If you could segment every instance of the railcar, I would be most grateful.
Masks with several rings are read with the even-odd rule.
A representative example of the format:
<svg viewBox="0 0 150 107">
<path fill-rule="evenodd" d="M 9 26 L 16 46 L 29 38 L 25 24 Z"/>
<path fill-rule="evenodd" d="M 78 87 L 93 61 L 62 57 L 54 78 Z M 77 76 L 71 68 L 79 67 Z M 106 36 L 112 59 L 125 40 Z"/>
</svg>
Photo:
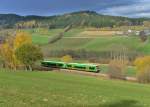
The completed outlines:
<svg viewBox="0 0 150 107">
<path fill-rule="evenodd" d="M 100 72 L 100 69 L 98 65 L 91 64 L 87 64 L 73 63 L 67 63 L 66 66 L 67 69 L 72 69 L 85 71 L 94 72 Z"/>
<path fill-rule="evenodd" d="M 58 68 L 63 68 L 61 69 L 65 68 L 66 64 L 64 62 L 50 61 L 43 61 L 42 60 L 41 65 L 45 67 Z"/>
<path fill-rule="evenodd" d="M 40 63 L 42 64 L 41 65 L 45 67 L 57 68 L 62 69 L 67 69 L 78 70 L 82 71 L 95 72 L 95 73 L 100 72 L 100 67 L 98 65 L 92 64 L 88 64 L 74 63 L 59 62 L 55 61 L 44 61 Z"/>
</svg>

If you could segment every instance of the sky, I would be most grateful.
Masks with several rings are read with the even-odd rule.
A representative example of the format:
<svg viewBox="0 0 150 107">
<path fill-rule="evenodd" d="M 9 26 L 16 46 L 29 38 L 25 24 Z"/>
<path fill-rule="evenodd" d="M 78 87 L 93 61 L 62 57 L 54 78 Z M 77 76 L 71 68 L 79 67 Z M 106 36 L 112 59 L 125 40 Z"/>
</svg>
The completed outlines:
<svg viewBox="0 0 150 107">
<path fill-rule="evenodd" d="M 0 3 L 0 14 L 5 14 L 12 13 L 22 15 L 32 15 L 49 16 L 56 15 L 73 12 L 77 11 L 81 11 L 88 10 L 95 11 L 101 14 L 112 15 L 117 16 L 136 17 L 150 17 L 150 0 L 1 0 Z"/>
</svg>

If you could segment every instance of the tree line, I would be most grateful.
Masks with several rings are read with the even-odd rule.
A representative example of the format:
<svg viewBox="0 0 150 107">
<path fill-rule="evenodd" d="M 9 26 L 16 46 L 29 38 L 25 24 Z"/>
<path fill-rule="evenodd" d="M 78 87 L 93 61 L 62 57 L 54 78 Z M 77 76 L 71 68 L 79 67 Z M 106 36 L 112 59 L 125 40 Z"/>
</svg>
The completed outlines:
<svg viewBox="0 0 150 107">
<path fill-rule="evenodd" d="M 9 28 L 34 28 L 39 27 L 56 28 L 64 28 L 69 25 L 73 25 L 75 27 L 97 27 L 95 28 L 106 27 L 123 26 L 141 25 L 143 25 L 143 22 L 148 20 L 149 22 L 149 19 L 141 18 L 131 18 L 114 16 L 102 15 L 92 11 L 81 11 L 79 12 L 75 12 L 73 13 L 56 16 L 22 16 L 11 14 L 6 14 L 8 15 L 2 14 L 0 14 L 0 27 Z"/>
</svg>

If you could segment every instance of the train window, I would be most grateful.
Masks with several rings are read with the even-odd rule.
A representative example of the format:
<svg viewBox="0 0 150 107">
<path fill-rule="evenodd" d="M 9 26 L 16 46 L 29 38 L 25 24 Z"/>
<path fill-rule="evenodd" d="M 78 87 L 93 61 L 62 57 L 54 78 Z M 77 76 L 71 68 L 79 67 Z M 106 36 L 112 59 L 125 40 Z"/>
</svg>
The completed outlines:
<svg viewBox="0 0 150 107">
<path fill-rule="evenodd" d="M 89 67 L 89 69 L 94 70 L 96 68 L 94 67 Z"/>
<path fill-rule="evenodd" d="M 58 66 L 62 67 L 64 65 L 62 64 L 58 64 Z"/>
<path fill-rule="evenodd" d="M 72 65 L 67 65 L 67 67 L 72 67 Z"/>
<path fill-rule="evenodd" d="M 75 68 L 84 69 L 86 69 L 86 67 L 79 66 L 75 66 Z"/>
<path fill-rule="evenodd" d="M 52 63 L 47 65 L 51 66 L 56 66 L 56 64 Z"/>
</svg>

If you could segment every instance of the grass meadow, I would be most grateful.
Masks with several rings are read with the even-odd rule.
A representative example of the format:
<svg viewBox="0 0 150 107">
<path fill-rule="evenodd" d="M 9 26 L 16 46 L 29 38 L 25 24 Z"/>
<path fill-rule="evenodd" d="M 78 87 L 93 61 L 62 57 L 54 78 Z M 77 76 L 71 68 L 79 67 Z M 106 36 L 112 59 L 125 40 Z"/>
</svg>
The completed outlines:
<svg viewBox="0 0 150 107">
<path fill-rule="evenodd" d="M 98 78 L 94 77 L 78 75 L 68 73 L 58 72 L 54 72 L 50 71 L 48 72 L 36 71 L 32 72 L 28 71 L 16 71 L 16 72 L 8 70 L 0 69 L 0 107 L 150 107 L 149 95 L 150 91 L 150 85 L 134 83 L 125 81 L 117 80 L 106 80 L 102 78 Z M 85 49 L 89 51 L 105 51 L 111 49 L 118 49 L 123 47 L 133 51 L 140 52 L 146 54 L 150 54 L 150 43 L 149 39 L 145 44 L 141 42 L 138 37 L 133 36 L 129 37 L 125 36 L 109 36 L 105 37 L 104 34 L 97 34 L 100 32 L 95 32 L 94 37 L 89 33 L 87 31 L 85 35 L 84 29 L 72 29 L 71 31 L 64 33 L 64 37 L 60 40 L 53 44 L 48 44 L 48 40 L 52 37 L 63 31 L 63 29 L 57 29 L 42 31 L 36 31 L 32 30 L 25 30 L 32 34 L 33 43 L 40 45 L 44 49 L 48 50 L 75 49 L 73 50 L 80 49 Z M 129 66 L 125 72 L 126 76 L 135 77 L 137 71 L 135 67 Z M 108 73 L 108 64 L 100 64 L 101 68 L 101 73 Z"/>
<path fill-rule="evenodd" d="M 64 33 L 64 38 L 63 38 L 55 43 L 53 44 L 48 44 L 49 39 L 54 36 L 55 36 L 61 32 L 63 32 L 63 29 L 54 29 L 46 31 L 46 32 L 47 33 L 34 30 L 25 30 L 32 34 L 33 43 L 41 45 L 43 45 L 43 48 L 51 49 L 51 50 L 70 49 L 85 49 L 91 51 L 102 51 L 109 50 L 113 48 L 116 48 L 123 47 L 129 50 L 130 51 L 134 51 L 146 54 L 150 54 L 150 37 L 146 43 L 142 43 L 139 38 L 138 36 L 114 36 L 116 35 L 109 36 L 105 35 L 108 34 L 114 33 L 114 31 L 93 31 L 86 31 L 86 29 L 76 28 L 78 29 L 73 29 L 68 32 Z M 93 36 L 94 34 L 98 36 Z"/>
<path fill-rule="evenodd" d="M 141 84 L 125 82 L 124 81 L 108 80 L 104 80 L 100 78 L 96 78 L 92 77 L 77 75 L 70 74 L 57 72 L 24 72 L 20 71 L 16 72 L 11 72 L 3 70 L 1 70 L 0 73 L 0 107 L 50 107 L 48 106 L 55 107 L 109 107 L 149 107 L 150 105 L 150 101 L 149 103 L 150 96 L 148 96 L 150 92 L 150 86 Z"/>
</svg>

